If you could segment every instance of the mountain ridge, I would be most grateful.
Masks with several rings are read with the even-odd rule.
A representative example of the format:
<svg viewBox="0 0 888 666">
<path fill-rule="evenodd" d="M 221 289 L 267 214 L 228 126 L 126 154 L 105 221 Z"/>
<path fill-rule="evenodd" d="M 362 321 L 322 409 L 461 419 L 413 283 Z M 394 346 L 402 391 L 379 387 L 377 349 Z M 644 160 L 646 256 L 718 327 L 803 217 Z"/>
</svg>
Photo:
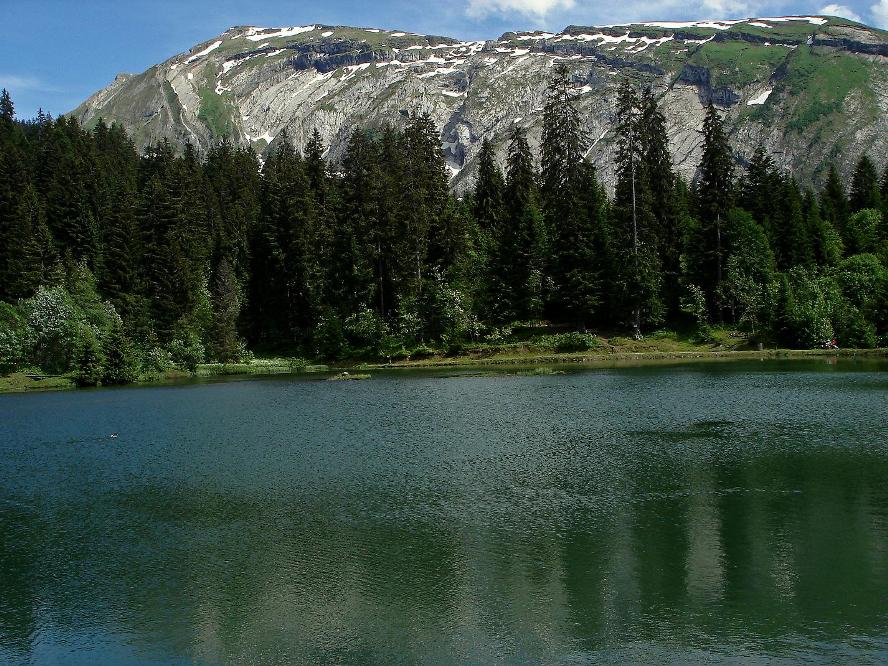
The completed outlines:
<svg viewBox="0 0 888 666">
<path fill-rule="evenodd" d="M 653 88 L 669 120 L 670 145 L 679 173 L 693 179 L 699 157 L 699 131 L 706 106 L 710 101 L 722 108 L 741 164 L 761 142 L 783 169 L 796 173 L 803 183 L 817 183 L 827 162 L 834 161 L 846 176 L 860 152 L 869 152 L 881 162 L 888 151 L 888 32 L 836 17 L 806 16 L 692 21 L 656 21 L 606 26 L 569 26 L 560 32 L 504 32 L 498 39 L 468 41 L 404 31 L 315 24 L 277 28 L 238 25 L 138 74 L 122 75 L 80 105 L 72 114 L 89 127 L 101 118 L 124 125 L 139 147 L 164 138 L 178 143 L 191 142 L 203 151 L 223 137 L 265 153 L 284 129 L 299 146 L 317 128 L 334 160 L 340 157 L 353 127 L 403 123 L 406 113 L 427 112 L 439 128 L 454 190 L 463 191 L 472 181 L 477 153 L 483 138 L 491 139 L 503 159 L 507 134 L 515 122 L 526 128 L 532 145 L 539 142 L 545 89 L 553 64 L 565 64 L 571 71 L 591 146 L 588 155 L 607 184 L 613 181 L 611 133 L 616 85 L 626 78 Z"/>
</svg>

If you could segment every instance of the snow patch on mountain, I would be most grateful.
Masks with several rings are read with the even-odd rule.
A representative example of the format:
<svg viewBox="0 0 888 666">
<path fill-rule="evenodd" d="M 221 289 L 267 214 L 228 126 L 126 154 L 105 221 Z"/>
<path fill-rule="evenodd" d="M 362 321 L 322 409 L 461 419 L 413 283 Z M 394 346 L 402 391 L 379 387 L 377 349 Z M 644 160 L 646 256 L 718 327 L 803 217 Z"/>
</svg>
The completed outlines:
<svg viewBox="0 0 888 666">
<path fill-rule="evenodd" d="M 316 30 L 316 25 L 298 26 L 293 27 L 276 29 L 271 32 L 267 32 L 268 29 L 260 28 L 252 29 L 258 32 L 245 35 L 246 39 L 256 42 L 269 39 L 289 37 Z"/>
<path fill-rule="evenodd" d="M 209 54 L 218 48 L 223 44 L 222 40 L 218 40 L 203 50 L 198 53 L 191 55 L 185 62 L 185 64 L 189 64 L 194 61 Z"/>
<path fill-rule="evenodd" d="M 747 106 L 752 106 L 761 105 L 765 104 L 769 97 L 773 91 L 773 89 L 767 89 L 758 96 L 752 99 L 747 102 Z"/>
</svg>

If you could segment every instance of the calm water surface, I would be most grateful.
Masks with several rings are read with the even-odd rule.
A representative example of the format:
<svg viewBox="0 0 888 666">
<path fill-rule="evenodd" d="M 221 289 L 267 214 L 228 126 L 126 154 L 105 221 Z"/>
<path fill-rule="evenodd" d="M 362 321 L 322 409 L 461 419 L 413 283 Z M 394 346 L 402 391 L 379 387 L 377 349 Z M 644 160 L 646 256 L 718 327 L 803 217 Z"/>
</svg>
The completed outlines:
<svg viewBox="0 0 888 666">
<path fill-rule="evenodd" d="M 875 362 L 792 361 L 713 364 L 579 371 L 560 376 L 436 376 L 432 373 L 385 375 L 366 382 L 323 382 L 296 378 L 0 397 L 0 663 L 551 663 L 824 662 L 885 663 L 888 648 L 888 364 Z"/>
</svg>

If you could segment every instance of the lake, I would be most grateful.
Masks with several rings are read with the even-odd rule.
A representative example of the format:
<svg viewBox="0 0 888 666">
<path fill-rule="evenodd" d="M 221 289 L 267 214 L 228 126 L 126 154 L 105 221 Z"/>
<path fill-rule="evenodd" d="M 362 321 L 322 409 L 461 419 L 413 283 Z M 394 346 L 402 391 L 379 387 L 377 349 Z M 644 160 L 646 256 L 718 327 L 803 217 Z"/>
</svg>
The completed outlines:
<svg viewBox="0 0 888 666">
<path fill-rule="evenodd" d="M 565 375 L 531 376 L 455 371 L 379 373 L 370 381 L 330 382 L 298 377 L 0 397 L 0 663 L 499 663 L 880 662 L 888 658 L 888 362 L 819 360 L 724 362 L 605 369 L 570 369 Z"/>
</svg>

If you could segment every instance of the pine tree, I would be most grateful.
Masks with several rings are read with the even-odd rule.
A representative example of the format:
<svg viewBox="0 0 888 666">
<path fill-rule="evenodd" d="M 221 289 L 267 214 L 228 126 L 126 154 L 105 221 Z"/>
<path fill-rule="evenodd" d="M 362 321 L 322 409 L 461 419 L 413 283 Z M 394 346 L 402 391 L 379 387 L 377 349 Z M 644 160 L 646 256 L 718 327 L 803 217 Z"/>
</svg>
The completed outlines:
<svg viewBox="0 0 888 666">
<path fill-rule="evenodd" d="M 80 330 L 78 344 L 75 355 L 75 372 L 74 379 L 78 386 L 85 387 L 97 386 L 100 382 L 103 375 L 104 358 L 101 345 L 93 329 L 87 325 L 83 325 Z"/>
<path fill-rule="evenodd" d="M 779 205 L 781 216 L 780 240 L 776 248 L 779 269 L 786 270 L 797 266 L 812 267 L 814 263 L 814 254 L 809 227 L 803 208 L 802 196 L 797 183 L 791 178 L 787 178 L 784 182 Z"/>
<path fill-rule="evenodd" d="M 488 139 L 484 138 L 478 159 L 478 175 L 473 194 L 473 212 L 474 218 L 483 231 L 492 232 L 497 229 L 504 215 L 503 204 L 503 197 L 504 183 L 502 174 L 496 162 L 493 147 Z"/>
<path fill-rule="evenodd" d="M 820 206 L 813 192 L 809 190 L 805 192 L 803 203 L 803 209 L 808 229 L 811 239 L 812 250 L 815 264 L 819 266 L 834 266 L 840 262 L 842 258 L 844 247 L 840 236 L 830 221 L 823 218 L 820 212 Z"/>
<path fill-rule="evenodd" d="M 575 95 L 570 83 L 570 73 L 566 66 L 561 65 L 555 68 L 554 76 L 548 87 L 546 103 L 544 107 L 543 130 L 541 145 L 542 188 L 543 204 L 548 223 L 553 229 L 563 214 L 570 213 L 580 176 L 580 171 L 585 155 L 586 138 L 579 113 L 574 104 Z"/>
<path fill-rule="evenodd" d="M 669 160 L 660 153 L 664 148 L 656 131 L 646 127 L 645 123 L 659 123 L 656 103 L 651 110 L 652 96 L 642 107 L 642 101 L 630 84 L 624 83 L 618 93 L 616 130 L 617 140 L 617 181 L 613 211 L 620 247 L 621 269 L 616 281 L 621 286 L 622 296 L 620 300 L 625 309 L 624 318 L 630 322 L 636 338 L 641 338 L 642 326 L 659 319 L 662 306 L 660 299 L 660 265 L 657 249 L 660 220 L 655 216 L 653 194 L 650 185 L 652 177 L 669 178 L 660 171 L 668 166 Z M 671 189 L 671 182 L 664 185 Z"/>
<path fill-rule="evenodd" d="M 752 216 L 764 229 L 773 248 L 779 243 L 781 232 L 775 213 L 775 203 L 781 200 L 781 195 L 783 187 L 783 180 L 778 171 L 771 156 L 766 153 L 763 146 L 759 144 L 749 163 L 745 174 L 739 186 L 739 193 L 738 202 L 743 209 L 749 212 Z"/>
<path fill-rule="evenodd" d="M 4 290 L 9 301 L 31 297 L 40 286 L 50 284 L 58 265 L 58 261 L 52 237 L 47 226 L 42 206 L 33 188 L 29 183 L 20 197 L 10 236 L 15 240 L 15 245 L 10 248 L 7 260 L 7 283 Z"/>
<path fill-rule="evenodd" d="M 846 226 L 850 214 L 849 204 L 844 186 L 834 164 L 830 164 L 826 181 L 820 195 L 820 210 L 821 218 L 831 224 L 837 231 L 842 239 L 845 240 Z"/>
<path fill-rule="evenodd" d="M 852 213 L 865 209 L 881 210 L 881 196 L 879 188 L 879 180 L 876 168 L 869 156 L 864 154 L 858 161 L 852 179 L 850 198 L 850 209 Z"/>
<path fill-rule="evenodd" d="M 454 234 L 450 222 L 448 182 L 438 132 L 429 116 L 424 114 L 411 118 L 404 135 L 405 165 L 402 201 L 406 237 L 412 245 L 409 251 L 415 277 L 410 292 L 420 294 L 427 267 L 436 266 L 444 270 L 452 266 L 460 243 L 464 240 Z"/>
<path fill-rule="evenodd" d="M 15 115 L 14 106 L 8 91 L 5 87 L 0 93 L 0 118 L 6 121 L 11 122 L 15 120 Z"/>
<path fill-rule="evenodd" d="M 602 224 L 601 192 L 592 168 L 584 162 L 586 139 L 579 114 L 574 105 L 574 97 L 567 68 L 561 65 L 556 70 L 547 92 L 541 147 L 542 157 L 542 193 L 544 217 L 552 248 L 548 270 L 553 282 L 549 306 L 550 313 L 556 320 L 572 322 L 582 328 L 595 317 L 596 309 L 601 300 L 601 275 L 594 270 L 595 232 Z"/>
<path fill-rule="evenodd" d="M 139 365 L 134 346 L 124 332 L 122 322 L 115 322 L 107 334 L 104 341 L 104 362 L 102 367 L 101 382 L 104 386 L 128 384 L 137 381 L 139 374 Z"/>
<path fill-rule="evenodd" d="M 716 315 L 720 309 L 716 301 L 716 295 L 724 276 L 724 263 L 727 251 L 725 221 L 727 212 L 733 207 L 734 191 L 734 161 L 722 120 L 714 106 L 710 102 L 703 126 L 703 152 L 696 189 L 702 236 L 701 240 L 704 265 L 701 267 L 711 309 Z"/>
<path fill-rule="evenodd" d="M 266 176 L 268 184 L 265 220 L 275 238 L 275 245 L 280 248 L 282 275 L 273 279 L 279 286 L 279 303 L 283 306 L 288 342 L 305 344 L 309 341 L 323 305 L 324 277 L 315 234 L 317 201 L 310 187 L 303 159 L 284 134 L 278 138 L 277 152 L 266 165 Z"/>
<path fill-rule="evenodd" d="M 379 193 L 382 179 L 378 147 L 363 130 L 358 129 L 352 134 L 342 166 L 341 198 L 342 202 L 340 215 L 333 231 L 330 281 L 333 287 L 333 299 L 342 318 L 368 307 L 374 307 L 381 316 L 385 313 L 386 281 L 383 244 L 388 242 L 386 230 L 381 225 Z"/>
<path fill-rule="evenodd" d="M 510 138 L 503 221 L 494 237 L 489 270 L 491 315 L 493 320 L 502 323 L 539 317 L 540 309 L 543 262 L 543 222 L 537 199 L 533 160 L 525 131 L 516 125 Z"/>
<path fill-rule="evenodd" d="M 214 358 L 221 363 L 240 360 L 241 343 L 237 331 L 237 326 L 241 308 L 239 295 L 240 291 L 234 269 L 226 256 L 222 255 L 215 268 L 212 283 L 211 294 L 213 310 L 213 319 L 211 331 L 211 351 Z"/>
</svg>

